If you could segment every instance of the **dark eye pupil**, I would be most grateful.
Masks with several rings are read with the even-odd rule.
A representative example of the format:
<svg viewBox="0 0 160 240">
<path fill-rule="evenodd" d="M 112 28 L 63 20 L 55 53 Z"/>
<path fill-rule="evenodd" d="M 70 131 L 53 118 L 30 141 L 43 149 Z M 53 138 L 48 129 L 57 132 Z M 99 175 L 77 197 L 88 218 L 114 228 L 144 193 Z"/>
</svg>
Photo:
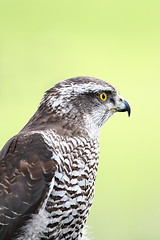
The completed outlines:
<svg viewBox="0 0 160 240">
<path fill-rule="evenodd" d="M 105 99 L 105 94 L 102 94 L 102 98 Z"/>
</svg>

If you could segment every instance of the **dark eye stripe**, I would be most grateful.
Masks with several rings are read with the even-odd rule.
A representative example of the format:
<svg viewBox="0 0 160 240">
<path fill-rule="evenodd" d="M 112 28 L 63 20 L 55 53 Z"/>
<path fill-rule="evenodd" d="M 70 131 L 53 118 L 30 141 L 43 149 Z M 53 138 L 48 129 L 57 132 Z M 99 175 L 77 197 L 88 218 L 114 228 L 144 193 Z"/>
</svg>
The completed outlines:
<svg viewBox="0 0 160 240">
<path fill-rule="evenodd" d="M 115 106 L 115 102 L 114 98 L 110 98 L 110 102 L 112 102 Z"/>
</svg>

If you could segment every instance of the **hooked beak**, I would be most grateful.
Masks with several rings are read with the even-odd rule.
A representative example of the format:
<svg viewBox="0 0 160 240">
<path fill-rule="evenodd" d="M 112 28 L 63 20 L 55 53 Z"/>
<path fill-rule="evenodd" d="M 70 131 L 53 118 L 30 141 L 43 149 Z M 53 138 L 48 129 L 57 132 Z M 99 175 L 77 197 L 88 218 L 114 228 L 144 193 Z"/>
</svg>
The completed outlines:
<svg viewBox="0 0 160 240">
<path fill-rule="evenodd" d="M 131 112 L 131 109 L 129 103 L 124 99 L 116 109 L 118 112 L 126 112 L 127 111 L 128 112 L 128 116 L 130 116 Z"/>
<path fill-rule="evenodd" d="M 130 117 L 131 111 L 131 109 L 129 103 L 124 99 L 117 108 L 117 111 L 120 112 L 128 112 L 128 117 Z"/>
</svg>

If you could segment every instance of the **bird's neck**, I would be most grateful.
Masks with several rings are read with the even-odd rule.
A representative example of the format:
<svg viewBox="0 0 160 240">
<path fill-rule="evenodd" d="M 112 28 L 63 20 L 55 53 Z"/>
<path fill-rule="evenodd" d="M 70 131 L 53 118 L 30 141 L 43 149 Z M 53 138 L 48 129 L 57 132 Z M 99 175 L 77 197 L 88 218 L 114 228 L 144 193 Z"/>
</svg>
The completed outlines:
<svg viewBox="0 0 160 240">
<path fill-rule="evenodd" d="M 97 126 L 96 128 L 95 123 L 89 122 L 87 116 L 85 119 L 81 118 L 77 118 L 76 116 L 72 117 L 64 116 L 63 117 L 45 112 L 46 113 L 44 113 L 37 111 L 28 122 L 21 131 L 22 132 L 38 131 L 39 130 L 53 129 L 57 134 L 70 137 L 73 136 L 80 136 L 94 139 L 99 138 L 99 134 L 100 130 Z"/>
</svg>

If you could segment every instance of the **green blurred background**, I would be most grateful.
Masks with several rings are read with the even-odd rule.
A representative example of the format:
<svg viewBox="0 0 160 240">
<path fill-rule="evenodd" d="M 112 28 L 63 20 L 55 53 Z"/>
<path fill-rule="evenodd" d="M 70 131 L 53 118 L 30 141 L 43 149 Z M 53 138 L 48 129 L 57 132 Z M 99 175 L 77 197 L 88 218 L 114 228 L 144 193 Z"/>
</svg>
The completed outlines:
<svg viewBox="0 0 160 240">
<path fill-rule="evenodd" d="M 97 1 L 77 0 L 58 1 L 52 0 L 0 0 L 0 108 L 1 112 L 0 129 L 0 148 L 4 145 L 6 141 L 20 130 L 35 111 L 44 91 L 53 86 L 56 82 L 68 78 L 83 75 L 98 77 L 110 82 L 117 87 L 121 95 L 127 99 L 132 108 L 132 114 L 129 119 L 126 114 L 115 114 L 101 130 L 100 161 L 96 185 L 95 199 L 88 221 L 90 234 L 94 240 L 160 240 L 160 162 L 159 131 L 160 113 L 159 109 L 160 67 L 160 1 L 154 1 L 136 0 L 132 1 L 124 0 L 101 0 Z"/>
</svg>

